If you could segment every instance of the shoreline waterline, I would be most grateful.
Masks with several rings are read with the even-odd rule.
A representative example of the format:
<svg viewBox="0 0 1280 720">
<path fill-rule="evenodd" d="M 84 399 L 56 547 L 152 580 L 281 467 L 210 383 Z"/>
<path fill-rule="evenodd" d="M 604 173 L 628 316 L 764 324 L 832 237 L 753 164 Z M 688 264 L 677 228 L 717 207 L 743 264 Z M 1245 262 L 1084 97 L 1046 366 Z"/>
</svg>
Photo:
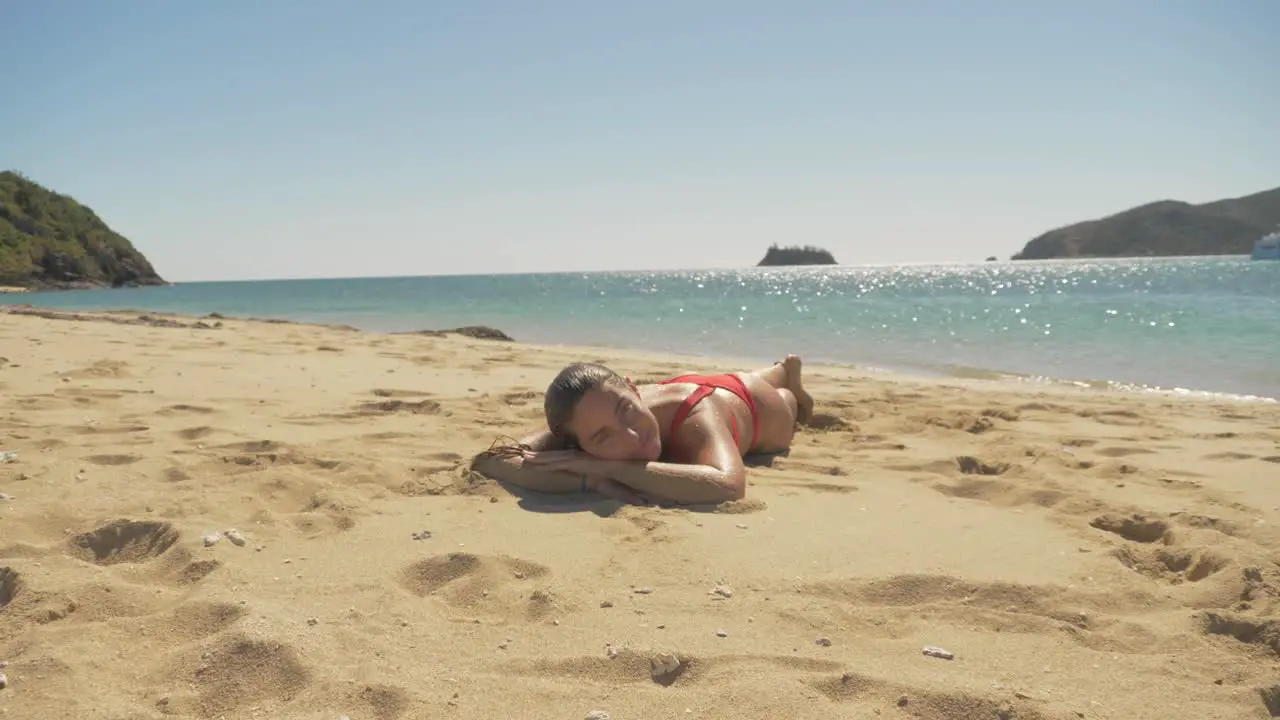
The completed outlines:
<svg viewBox="0 0 1280 720">
<path fill-rule="evenodd" d="M 804 346 L 792 349 L 805 360 L 806 371 L 843 370 L 864 377 L 904 383 L 944 384 L 1017 391 L 1055 391 L 1073 395 L 1093 393 L 1141 397 L 1162 397 L 1171 399 L 1254 404 L 1280 404 L 1280 397 L 1215 391 L 1195 388 L 1167 387 L 1105 379 L 1068 378 L 963 365 L 950 365 L 898 367 L 833 359 L 806 353 Z M 76 310 L 23 303 L 0 303 L 0 314 L 64 321 L 132 320 L 127 324 L 148 325 L 148 320 L 160 318 L 188 322 L 192 324 L 226 321 L 339 329 L 371 335 L 402 335 L 452 333 L 465 325 L 407 330 L 391 330 L 361 327 L 355 324 L 323 322 L 277 315 L 241 316 L 218 313 L 197 314 L 129 308 L 98 310 Z M 684 362 L 694 364 L 690 369 L 716 369 L 747 368 L 766 365 L 781 358 L 771 356 L 650 347 L 609 343 L 588 344 L 527 340 L 505 328 L 494 328 L 512 337 L 514 344 L 535 349 L 575 353 L 589 359 L 594 351 L 603 351 L 649 361 Z"/>
</svg>

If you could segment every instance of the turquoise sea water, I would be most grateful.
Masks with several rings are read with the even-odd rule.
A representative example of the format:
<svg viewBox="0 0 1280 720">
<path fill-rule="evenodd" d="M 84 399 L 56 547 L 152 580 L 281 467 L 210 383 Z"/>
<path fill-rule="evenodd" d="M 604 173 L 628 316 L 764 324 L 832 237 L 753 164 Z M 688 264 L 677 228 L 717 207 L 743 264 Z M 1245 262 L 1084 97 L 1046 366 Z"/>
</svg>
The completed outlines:
<svg viewBox="0 0 1280 720">
<path fill-rule="evenodd" d="M 371 331 L 394 331 L 482 324 L 498 327 L 521 341 L 605 346 L 770 360 L 794 351 L 811 360 L 847 363 L 921 374 L 963 374 L 984 371 L 1057 379 L 1280 398 L 1280 263 L 1218 257 L 1204 258 L 927 265 L 419 277 L 196 283 L 167 287 L 26 294 L 10 301 L 64 309 L 127 309 L 278 318 L 353 325 Z"/>
</svg>

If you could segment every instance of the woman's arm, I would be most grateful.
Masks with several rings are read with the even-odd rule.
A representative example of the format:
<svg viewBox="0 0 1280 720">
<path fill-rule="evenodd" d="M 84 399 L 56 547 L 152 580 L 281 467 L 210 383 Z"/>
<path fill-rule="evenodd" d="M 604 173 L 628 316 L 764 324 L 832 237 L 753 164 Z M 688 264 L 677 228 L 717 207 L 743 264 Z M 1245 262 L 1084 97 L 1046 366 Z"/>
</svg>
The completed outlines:
<svg viewBox="0 0 1280 720">
<path fill-rule="evenodd" d="M 519 440 L 516 445 L 496 446 L 479 454 L 473 460 L 470 468 L 495 480 L 542 492 L 557 493 L 580 492 L 583 484 L 581 472 L 540 467 L 525 461 L 521 445 L 534 452 L 541 452 L 568 449 L 563 440 L 551 434 L 548 429 L 543 428 L 528 434 Z"/>
<path fill-rule="evenodd" d="M 711 413 L 691 417 L 684 425 L 678 442 L 681 447 L 690 448 L 687 463 L 605 460 L 588 456 L 580 457 L 553 458 L 545 463 L 546 467 L 586 473 L 589 478 L 588 489 L 605 479 L 615 481 L 652 500 L 686 504 L 716 503 L 740 499 L 745 495 L 745 467 L 738 449 L 726 426 Z"/>
<path fill-rule="evenodd" d="M 745 496 L 745 474 L 722 470 L 716 466 L 699 464 L 695 465 L 658 462 L 623 461 L 600 467 L 599 473 L 633 489 L 642 495 L 654 499 L 663 499 L 680 504 L 694 504 L 717 503 L 740 499 Z"/>
</svg>

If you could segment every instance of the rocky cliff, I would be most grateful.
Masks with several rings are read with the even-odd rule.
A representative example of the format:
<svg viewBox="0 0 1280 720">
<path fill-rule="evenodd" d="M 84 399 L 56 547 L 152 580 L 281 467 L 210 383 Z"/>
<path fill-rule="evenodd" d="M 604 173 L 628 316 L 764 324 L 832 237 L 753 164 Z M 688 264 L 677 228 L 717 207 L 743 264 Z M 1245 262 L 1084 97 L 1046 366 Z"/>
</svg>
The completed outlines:
<svg viewBox="0 0 1280 720">
<path fill-rule="evenodd" d="M 113 231 L 90 209 L 70 197 L 52 192 L 15 171 L 0 172 L 0 285 L 39 289 L 160 285 L 165 283 L 148 261 L 127 239 Z"/>
<path fill-rule="evenodd" d="M 827 250 L 811 246 L 797 246 L 781 247 L 775 244 L 768 248 L 765 256 L 757 265 L 758 267 L 769 266 L 820 265 L 833 265 L 838 264 L 832 254 Z"/>
<path fill-rule="evenodd" d="M 1175 200 L 1157 201 L 1102 218 L 1074 224 L 1045 233 L 1027 243 L 1022 251 L 1012 256 L 1013 260 L 1085 257 L 1130 257 L 1249 254 L 1256 239 L 1275 229 L 1280 220 L 1280 187 L 1251 195 L 1197 205 Z"/>
</svg>

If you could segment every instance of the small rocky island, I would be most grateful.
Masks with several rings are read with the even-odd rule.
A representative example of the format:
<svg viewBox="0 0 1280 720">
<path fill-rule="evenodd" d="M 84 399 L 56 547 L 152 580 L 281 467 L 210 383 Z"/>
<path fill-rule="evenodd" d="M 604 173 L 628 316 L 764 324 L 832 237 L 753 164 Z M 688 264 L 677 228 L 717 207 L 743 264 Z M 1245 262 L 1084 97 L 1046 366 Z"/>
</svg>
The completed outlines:
<svg viewBox="0 0 1280 720">
<path fill-rule="evenodd" d="M 1102 218 L 1074 224 L 1047 232 L 1031 240 L 1012 260 L 1033 260 L 1059 258 L 1138 257 L 1250 254 L 1255 241 L 1280 223 L 1280 187 L 1254 194 L 1196 205 L 1181 201 L 1167 200 L 1150 203 Z"/>
<path fill-rule="evenodd" d="M 756 267 L 775 266 L 825 265 L 834 265 L 839 264 L 828 250 L 811 246 L 792 246 L 784 247 L 774 244 L 769 247 L 763 259 L 758 263 Z"/>
<path fill-rule="evenodd" d="M 0 288 L 34 290 L 138 286 L 167 284 L 156 272 L 146 258 L 134 248 L 130 241 L 112 230 L 90 209 L 70 197 L 56 193 L 13 171 L 0 172 Z"/>
</svg>

